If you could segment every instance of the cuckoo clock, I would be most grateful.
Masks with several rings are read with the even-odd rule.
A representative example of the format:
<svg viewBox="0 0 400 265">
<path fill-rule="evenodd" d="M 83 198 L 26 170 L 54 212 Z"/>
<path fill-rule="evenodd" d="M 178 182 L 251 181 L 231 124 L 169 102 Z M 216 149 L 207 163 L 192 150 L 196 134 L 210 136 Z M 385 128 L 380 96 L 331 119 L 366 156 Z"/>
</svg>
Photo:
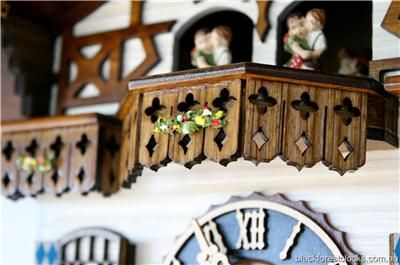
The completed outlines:
<svg viewBox="0 0 400 265">
<path fill-rule="evenodd" d="M 234 197 L 224 204 L 219 206 L 212 206 L 204 216 L 193 220 L 191 225 L 177 241 L 166 258 L 165 264 L 174 265 L 197 264 L 249 264 L 258 265 L 263 264 L 267 265 L 278 264 L 306 264 L 311 261 L 315 264 L 356 264 L 359 257 L 346 245 L 344 233 L 337 230 L 328 223 L 325 215 L 311 211 L 303 201 L 290 201 L 280 194 L 272 196 L 265 196 L 259 193 L 255 193 L 246 198 Z"/>
</svg>

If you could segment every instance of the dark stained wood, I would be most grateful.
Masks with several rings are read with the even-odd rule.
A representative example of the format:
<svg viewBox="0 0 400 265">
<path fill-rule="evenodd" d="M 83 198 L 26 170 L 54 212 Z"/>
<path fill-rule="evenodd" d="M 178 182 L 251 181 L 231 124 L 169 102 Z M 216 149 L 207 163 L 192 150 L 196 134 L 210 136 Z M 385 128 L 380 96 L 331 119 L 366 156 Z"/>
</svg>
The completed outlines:
<svg viewBox="0 0 400 265">
<path fill-rule="evenodd" d="M 400 21 L 399 17 L 400 11 L 400 2 L 396 0 L 392 0 L 392 2 L 389 7 L 387 12 L 382 22 L 381 26 L 388 31 L 399 38 L 400 38 Z"/>
<path fill-rule="evenodd" d="M 34 1 L 14 1 L 10 2 L 11 13 L 15 13 L 28 19 L 31 21 L 49 29 L 55 31 L 66 26 L 70 23 L 76 23 L 73 18 L 85 16 L 92 12 L 106 2 L 104 1 Z"/>
<path fill-rule="evenodd" d="M 22 113 L 22 98 L 15 89 L 15 84 L 16 80 L 14 75 L 8 67 L 9 55 L 2 48 L 1 53 L 2 56 L 1 61 L 1 77 L 2 75 L 1 82 L 1 120 L 20 119 L 25 117 Z M 3 5 L 4 1 L 1 1 L 2 5 Z"/>
<path fill-rule="evenodd" d="M 121 144 L 121 123 L 113 118 L 96 114 L 86 114 L 74 116 L 60 116 L 31 119 L 19 121 L 2 122 L 2 188 L 5 195 L 14 198 L 22 196 L 36 196 L 43 192 L 58 195 L 58 196 L 70 191 L 86 194 L 92 190 L 96 190 L 106 195 L 114 194 L 121 186 L 119 176 L 119 148 Z M 19 169 L 15 163 L 17 155 L 27 154 L 27 148 L 35 140 L 37 144 L 34 155 L 57 154 L 56 165 L 54 169 L 48 172 L 30 174 Z M 9 142 L 13 144 L 13 151 L 8 159 L 6 150 Z"/>
<path fill-rule="evenodd" d="M 83 228 L 72 232 L 64 236 L 58 240 L 59 251 L 58 262 L 56 263 L 64 265 L 80 263 L 79 264 L 95 263 L 123 265 L 130 265 L 134 264 L 135 247 L 127 238 L 120 234 L 109 229 L 92 227 L 94 228 Z M 75 246 L 75 254 L 72 261 L 71 257 L 67 257 L 66 250 L 70 245 Z M 89 259 L 81 256 L 81 252 L 89 250 Z M 112 260 L 110 255 L 112 251 L 117 251 L 116 256 L 118 260 Z M 105 247 L 101 249 L 96 248 L 96 244 L 101 244 Z M 83 245 L 83 239 L 91 239 L 86 242 L 90 245 Z"/>
<path fill-rule="evenodd" d="M 125 29 L 118 30 L 77 37 L 73 36 L 72 29 L 72 24 L 65 28 L 62 35 L 63 41 L 61 64 L 58 83 L 59 84 L 58 105 L 58 113 L 62 112 L 69 107 L 117 101 L 121 99 L 126 89 L 129 80 L 143 75 L 149 71 L 154 65 L 158 63 L 159 58 L 154 41 L 154 36 L 161 33 L 168 32 L 174 23 L 174 21 L 169 21 L 147 25 L 141 25 L 142 2 L 138 1 L 133 1 L 131 11 L 130 26 Z M 122 67 L 123 43 L 127 40 L 132 38 L 139 38 L 142 42 L 146 57 L 138 66 L 125 76 L 122 76 Z M 99 89 L 99 95 L 87 98 L 80 97 L 79 95 L 85 85 L 90 83 L 93 84 Z M 93 44 L 101 44 L 100 51 L 91 58 L 87 58 L 81 54 L 80 49 Z M 109 77 L 105 78 L 101 73 L 102 64 L 108 59 L 110 60 L 110 68 Z M 78 74 L 76 80 L 70 81 L 70 63 L 76 63 L 78 70 Z M 70 19 L 76 23 L 81 18 L 83 14 L 77 14 Z"/>
<path fill-rule="evenodd" d="M 20 109 L 13 108 L 16 114 L 20 113 L 22 117 L 48 115 L 50 111 L 49 107 L 50 101 L 51 87 L 53 83 L 53 76 L 52 72 L 53 60 L 54 39 L 55 35 L 49 30 L 45 28 L 11 12 L 5 19 L 2 19 L 2 54 L 4 51 L 7 61 L 2 63 L 2 73 L 8 72 L 7 77 L 11 78 L 9 73 L 11 72 L 13 76 L 14 82 L 1 83 L 5 85 L 4 89 L 8 91 L 12 91 L 20 97 Z M 10 99 L 7 97 L 2 97 L 2 104 Z"/>
<path fill-rule="evenodd" d="M 258 16 L 256 24 L 255 23 L 256 30 L 262 42 L 264 42 L 269 28 L 268 13 L 271 2 L 272 1 L 264 0 L 258 0 L 257 2 L 258 12 Z"/>
<path fill-rule="evenodd" d="M 384 85 L 385 90 L 394 95 L 398 97 L 400 96 L 400 84 L 399 75 L 390 76 L 385 78 L 385 74 L 394 71 L 400 71 L 400 58 L 392 58 L 388 59 L 375 60 L 369 62 L 369 76 L 373 78 Z"/>
</svg>

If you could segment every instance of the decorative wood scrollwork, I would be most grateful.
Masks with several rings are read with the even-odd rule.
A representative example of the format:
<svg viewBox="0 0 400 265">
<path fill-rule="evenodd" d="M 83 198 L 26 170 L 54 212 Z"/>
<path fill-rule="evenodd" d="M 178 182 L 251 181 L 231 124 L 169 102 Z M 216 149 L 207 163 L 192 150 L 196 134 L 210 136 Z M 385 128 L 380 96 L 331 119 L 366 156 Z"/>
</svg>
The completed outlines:
<svg viewBox="0 0 400 265">
<path fill-rule="evenodd" d="M 2 164 L 1 181 L 3 193 L 10 198 L 15 199 L 26 196 L 37 196 L 42 193 L 50 193 L 60 196 L 69 191 L 87 194 L 93 190 L 97 190 L 106 195 L 116 192 L 123 182 L 118 178 L 119 155 L 120 125 L 117 120 L 96 115 L 88 114 L 88 115 L 52 117 L 2 123 L 3 132 L 2 137 Z M 43 156 L 47 154 L 53 154 L 55 158 L 55 165 L 49 171 L 41 172 L 27 172 L 17 165 L 17 156 L 27 154 L 34 156 Z"/>
<path fill-rule="evenodd" d="M 343 174 L 347 171 L 356 169 L 365 163 L 368 97 L 371 93 L 385 93 L 377 82 L 363 78 L 342 77 L 318 72 L 297 70 L 246 63 L 174 73 L 138 79 L 131 82 L 129 92 L 118 114 L 119 118 L 124 120 L 126 135 L 121 147 L 127 155 L 120 166 L 120 172 L 129 172 L 123 177 L 127 183 L 140 174 L 142 166 L 156 170 L 172 161 L 190 168 L 206 159 L 225 165 L 241 156 L 256 163 L 268 162 L 278 156 L 289 164 L 300 170 L 304 167 L 311 167 L 321 161 L 330 169 Z M 153 133 L 154 126 L 145 110 L 151 105 L 156 97 L 159 101 L 159 105 L 165 106 L 164 116 L 170 116 L 198 105 L 208 105 L 212 110 L 221 109 L 227 111 L 227 125 L 220 130 L 204 129 L 192 135 L 183 136 L 178 134 L 168 135 Z M 356 114 L 354 108 L 359 109 L 360 115 L 346 126 L 334 109 L 338 105 L 343 106 L 340 110 Z M 391 96 L 390 103 L 396 105 L 397 99 Z"/>
<path fill-rule="evenodd" d="M 128 28 L 112 31 L 77 37 L 73 36 L 72 31 L 73 24 L 79 21 L 83 17 L 75 17 L 69 27 L 64 29 L 62 37 L 63 41 L 61 68 L 59 76 L 59 113 L 68 107 L 116 101 L 122 98 L 129 80 L 144 75 L 159 62 L 159 58 L 154 40 L 154 36 L 169 31 L 175 21 L 170 20 L 165 22 L 143 25 L 141 21 L 143 1 L 132 1 L 130 24 Z M 123 43 L 132 38 L 137 38 L 141 41 L 146 56 L 142 62 L 134 69 L 125 76 L 122 75 L 122 69 Z M 91 97 L 78 97 L 82 90 L 88 82 L 93 84 L 99 89 L 99 95 Z M 101 46 L 100 50 L 92 57 L 88 58 L 83 55 L 80 51 L 83 47 L 92 45 L 97 44 Z M 70 80 L 70 65 L 73 61 L 78 69 L 78 77 L 74 80 Z M 102 66 L 108 59 L 110 63 L 109 77 L 105 78 L 101 73 Z"/>
</svg>

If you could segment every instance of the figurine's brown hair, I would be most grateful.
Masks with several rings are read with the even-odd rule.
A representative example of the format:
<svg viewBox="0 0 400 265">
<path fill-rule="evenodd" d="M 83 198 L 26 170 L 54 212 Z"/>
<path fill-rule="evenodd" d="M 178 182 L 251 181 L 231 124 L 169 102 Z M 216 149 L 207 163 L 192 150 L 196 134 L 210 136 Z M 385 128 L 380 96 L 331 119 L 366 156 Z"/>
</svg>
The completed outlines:
<svg viewBox="0 0 400 265">
<path fill-rule="evenodd" d="M 195 38 L 196 38 L 200 36 L 208 34 L 210 31 L 209 29 L 205 28 L 200 28 L 202 29 L 198 29 L 195 33 L 194 39 Z"/>
<path fill-rule="evenodd" d="M 225 26 L 218 26 L 213 29 L 213 31 L 214 31 L 221 37 L 227 41 L 228 43 L 231 42 L 232 38 L 232 31 L 229 27 Z"/>
<path fill-rule="evenodd" d="M 296 19 L 299 19 L 303 17 L 303 15 L 299 12 L 295 12 L 290 14 L 289 14 L 286 19 L 287 26 L 289 27 L 289 21 Z"/>
<path fill-rule="evenodd" d="M 319 21 L 322 26 L 324 26 L 326 22 L 326 15 L 324 10 L 322 9 L 316 8 L 309 10 L 307 14 L 309 14 L 314 17 L 317 21 Z"/>
</svg>

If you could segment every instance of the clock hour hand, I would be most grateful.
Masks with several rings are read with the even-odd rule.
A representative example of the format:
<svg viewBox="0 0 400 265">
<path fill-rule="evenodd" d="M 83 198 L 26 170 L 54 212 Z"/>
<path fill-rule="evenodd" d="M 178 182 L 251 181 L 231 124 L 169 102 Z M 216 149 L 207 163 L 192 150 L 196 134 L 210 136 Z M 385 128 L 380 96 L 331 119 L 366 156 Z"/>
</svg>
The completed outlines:
<svg viewBox="0 0 400 265">
<path fill-rule="evenodd" d="M 192 221 L 192 225 L 194 232 L 195 235 L 200 247 L 200 252 L 197 258 L 197 261 L 201 264 L 215 264 L 230 265 L 229 261 L 226 255 L 222 253 L 218 250 L 218 247 L 207 240 L 197 220 L 195 219 L 193 220 Z"/>
</svg>

